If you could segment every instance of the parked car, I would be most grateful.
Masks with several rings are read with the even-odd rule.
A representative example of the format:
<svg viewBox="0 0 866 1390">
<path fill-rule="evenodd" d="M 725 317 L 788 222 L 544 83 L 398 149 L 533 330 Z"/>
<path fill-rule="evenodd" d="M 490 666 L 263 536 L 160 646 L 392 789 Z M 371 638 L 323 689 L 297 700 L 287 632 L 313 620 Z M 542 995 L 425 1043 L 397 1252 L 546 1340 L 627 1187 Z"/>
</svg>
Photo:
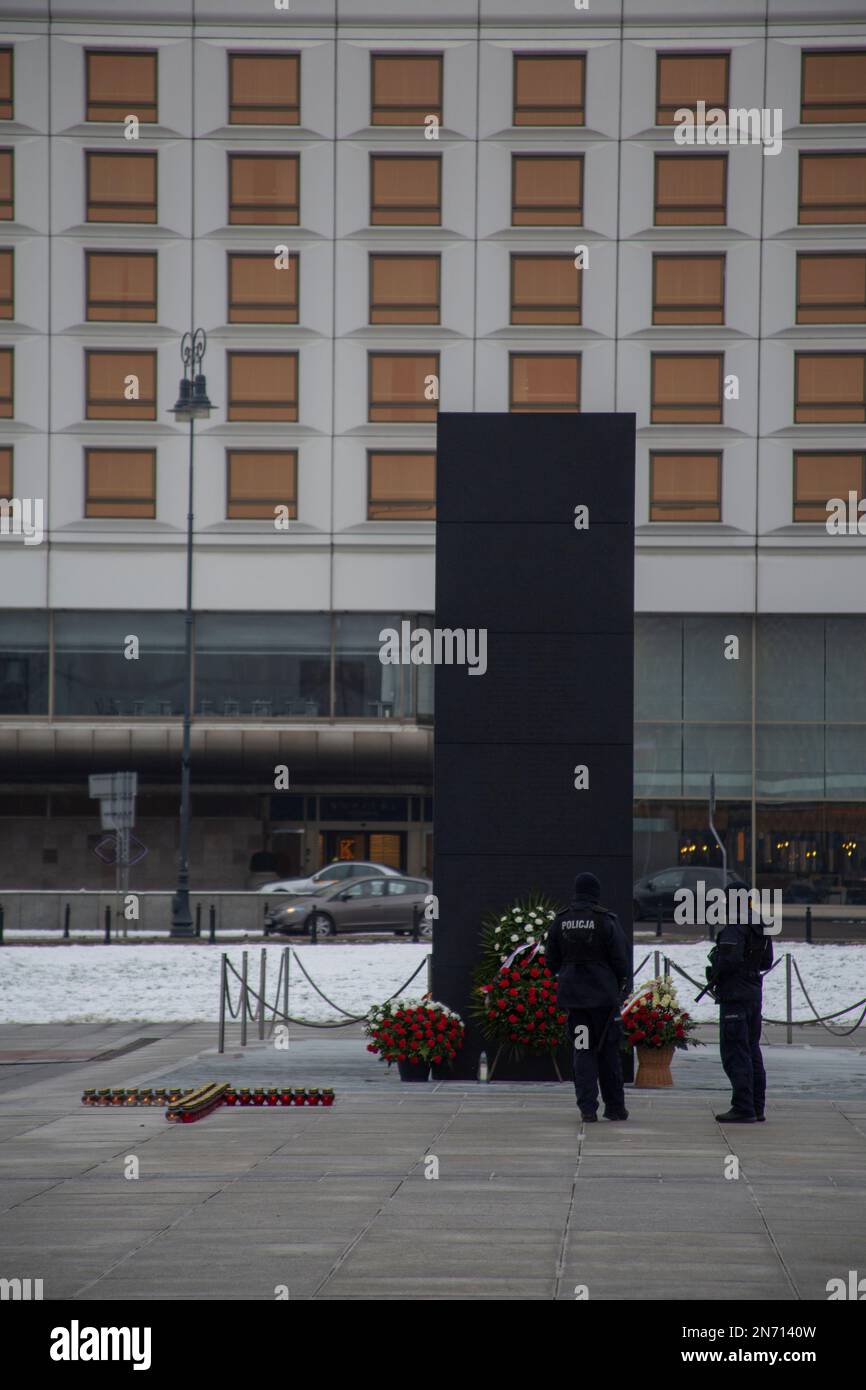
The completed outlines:
<svg viewBox="0 0 866 1390">
<path fill-rule="evenodd" d="M 808 878 L 790 880 L 782 889 L 782 902 L 792 904 L 804 904 L 808 905 L 826 902 L 829 896 L 829 892 Z"/>
<path fill-rule="evenodd" d="M 680 866 L 675 868 L 659 870 L 638 880 L 634 885 L 633 896 L 634 919 L 638 921 L 645 917 L 656 918 L 660 905 L 663 917 L 672 918 L 675 908 L 674 893 L 681 888 L 687 888 L 696 893 L 698 881 L 703 881 L 707 889 L 723 887 L 722 871 L 719 867 L 703 866 Z M 748 889 L 749 885 L 741 878 L 729 870 L 727 876 L 727 888 Z"/>
<path fill-rule="evenodd" d="M 419 905 L 423 915 L 426 896 L 432 893 L 431 881 L 389 874 L 333 885 L 311 897 L 300 896 L 276 903 L 265 916 L 264 935 L 310 932 L 315 921 L 317 938 L 330 937 L 338 933 L 391 931 L 395 933 L 405 933 L 412 929 L 414 911 Z M 432 922 L 421 918 L 419 934 L 427 940 L 432 934 Z"/>
<path fill-rule="evenodd" d="M 294 896 L 314 894 L 334 884 L 344 883 L 348 880 L 377 876 L 387 876 L 400 877 L 400 871 L 389 866 L 368 861 L 335 861 L 319 870 L 311 876 L 280 880 L 264 884 L 258 891 L 262 893 L 289 893 Z"/>
</svg>

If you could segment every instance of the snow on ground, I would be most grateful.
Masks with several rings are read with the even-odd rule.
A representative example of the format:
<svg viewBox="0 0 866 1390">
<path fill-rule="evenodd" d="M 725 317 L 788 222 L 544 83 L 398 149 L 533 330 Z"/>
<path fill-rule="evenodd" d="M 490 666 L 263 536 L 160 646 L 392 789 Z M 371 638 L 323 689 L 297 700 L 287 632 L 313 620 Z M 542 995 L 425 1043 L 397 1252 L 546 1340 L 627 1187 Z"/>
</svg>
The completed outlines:
<svg viewBox="0 0 866 1390">
<path fill-rule="evenodd" d="M 71 945 L 56 947 L 18 946 L 0 951 L 0 1023 L 186 1021 L 217 1021 L 219 1004 L 220 951 L 211 945 Z M 345 1010 L 359 1015 L 400 988 L 429 952 L 424 944 L 384 942 L 292 947 L 294 953 L 324 992 Z M 866 996 L 866 945 L 794 944 L 775 947 L 794 955 L 816 1007 L 824 1015 Z M 340 1017 L 313 991 L 293 959 L 291 974 L 290 1014 L 297 1018 L 334 1021 Z M 703 982 L 708 943 L 667 945 L 665 953 L 696 980 Z M 773 971 L 765 983 L 764 1015 L 779 1020 L 785 1015 L 785 962 Z M 716 1008 L 708 998 L 693 1008 L 695 988 L 677 975 L 680 1002 L 700 1020 L 715 1021 Z M 281 946 L 268 948 L 268 999 L 274 1001 Z M 812 1017 L 794 976 L 794 1020 L 807 1021 Z M 257 989 L 261 947 L 248 946 L 249 982 Z M 426 990 L 426 968 L 422 968 L 404 997 L 419 998 Z M 635 947 L 635 966 L 651 952 L 639 978 L 646 979 L 653 965 L 652 947 Z M 229 959 L 240 972 L 242 947 L 227 949 Z M 236 1007 L 239 985 L 232 979 L 231 998 Z M 856 1013 L 838 1021 L 852 1026 Z"/>
</svg>

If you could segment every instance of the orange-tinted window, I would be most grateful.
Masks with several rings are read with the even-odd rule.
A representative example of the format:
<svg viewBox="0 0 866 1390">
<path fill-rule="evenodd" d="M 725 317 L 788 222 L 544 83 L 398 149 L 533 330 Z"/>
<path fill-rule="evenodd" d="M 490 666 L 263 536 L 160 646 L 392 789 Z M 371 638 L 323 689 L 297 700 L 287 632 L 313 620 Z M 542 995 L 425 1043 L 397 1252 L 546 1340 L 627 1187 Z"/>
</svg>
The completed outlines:
<svg viewBox="0 0 866 1390">
<path fill-rule="evenodd" d="M 416 354 L 402 353 L 369 353 L 368 417 L 370 421 L 391 422 L 435 422 L 438 408 L 439 353 Z"/>
<path fill-rule="evenodd" d="M 14 413 L 14 350 L 10 348 L 0 348 L 0 418 L 11 418 Z"/>
<path fill-rule="evenodd" d="M 13 493 L 13 451 L 11 447 L 0 447 L 0 499 L 10 500 Z"/>
<path fill-rule="evenodd" d="M 797 258 L 797 323 L 866 323 L 866 252 L 800 252 Z"/>
<path fill-rule="evenodd" d="M 237 225 L 268 225 L 279 224 L 296 225 L 299 220 L 299 158 L 298 154 L 229 154 L 229 223 Z"/>
<path fill-rule="evenodd" d="M 274 253 L 263 253 L 229 253 L 228 260 L 229 285 L 229 323 L 281 323 L 294 324 L 298 322 L 298 254 L 292 254 L 287 257 L 287 264 L 278 269 Z"/>
<path fill-rule="evenodd" d="M 575 267 L 573 255 L 513 254 L 511 258 L 511 322 L 515 324 L 581 324 L 581 303 L 582 271 Z"/>
<path fill-rule="evenodd" d="M 156 450 L 129 450 L 104 448 L 85 450 L 86 478 L 85 517 L 128 517 L 155 518 Z"/>
<path fill-rule="evenodd" d="M 368 520 L 434 520 L 436 515 L 435 494 L 435 454 L 431 452 L 397 451 L 369 451 L 368 456 Z"/>
<path fill-rule="evenodd" d="M 724 320 L 725 274 L 725 255 L 673 255 L 663 254 L 653 256 L 653 323 L 661 325 L 676 324 L 722 324 Z"/>
<path fill-rule="evenodd" d="M 285 507 L 290 518 L 297 517 L 297 452 L 293 450 L 228 450 L 227 455 L 227 518 L 232 519 L 251 519 L 274 520 L 276 509 Z"/>
<path fill-rule="evenodd" d="M 229 352 L 228 357 L 228 419 L 248 421 L 296 421 L 298 417 L 298 354 L 281 352 Z"/>
<path fill-rule="evenodd" d="M 14 110 L 14 85 L 13 62 L 13 48 L 4 46 L 0 51 L 0 119 L 9 120 L 13 118 Z"/>
<path fill-rule="evenodd" d="M 88 251 L 86 255 L 86 271 L 87 321 L 155 322 L 157 317 L 157 254 L 148 252 L 106 252 Z"/>
<path fill-rule="evenodd" d="M 85 354 L 86 362 L 86 418 L 113 420 L 156 420 L 155 384 L 156 380 L 156 352 L 87 350 Z"/>
<path fill-rule="evenodd" d="M 0 249 L 0 319 L 14 319 L 14 249 L 6 249 Z"/>
<path fill-rule="evenodd" d="M 379 324 L 414 323 L 438 324 L 440 320 L 440 259 L 439 255 L 370 254 L 370 322 Z"/>
<path fill-rule="evenodd" d="M 794 418 L 796 423 L 866 423 L 866 353 L 820 353 L 795 353 L 795 405 Z"/>
<path fill-rule="evenodd" d="M 87 217 L 88 222 L 134 223 L 157 223 L 157 154 L 148 152 L 131 152 L 114 153 L 91 151 L 86 153 Z"/>
<path fill-rule="evenodd" d="M 721 466 L 722 456 L 720 452 L 693 453 L 675 452 L 650 452 L 650 521 L 721 521 Z"/>
<path fill-rule="evenodd" d="M 862 452 L 840 451 L 804 451 L 794 453 L 794 491 L 793 520 L 800 522 L 826 522 L 828 517 L 827 504 L 831 499 L 842 498 L 847 504 L 849 492 L 856 492 L 858 500 L 864 498 L 864 472 L 866 468 L 866 455 Z"/>
<path fill-rule="evenodd" d="M 585 54 L 515 54 L 513 74 L 513 126 L 581 126 L 586 122 L 584 101 L 586 60 Z"/>
<path fill-rule="evenodd" d="M 861 224 L 866 222 L 866 153 L 855 152 L 847 153 L 826 152 L 810 154 L 800 152 L 800 167 L 799 222 L 804 225 L 825 224 Z"/>
<path fill-rule="evenodd" d="M 703 100 L 708 108 L 728 109 L 729 54 L 725 53 L 699 53 L 682 52 L 673 54 L 657 54 L 657 82 L 656 125 L 673 125 L 677 109 L 688 109 L 695 112 L 698 100 Z"/>
<path fill-rule="evenodd" d="M 296 53 L 229 53 L 229 123 L 247 125 L 298 125 L 300 118 L 300 55 Z"/>
<path fill-rule="evenodd" d="M 123 122 L 128 115 L 136 115 L 141 122 L 153 123 L 157 122 L 157 53 L 152 51 L 123 51 L 112 49 L 103 51 L 91 50 L 86 53 L 86 119 L 90 122 Z"/>
<path fill-rule="evenodd" d="M 371 125 L 424 126 L 427 115 L 433 115 L 442 120 L 442 86 L 443 60 L 441 54 L 391 54 L 371 54 Z"/>
<path fill-rule="evenodd" d="M 580 226 L 583 221 L 583 155 L 512 155 L 512 225 Z"/>
<path fill-rule="evenodd" d="M 722 423 L 722 410 L 723 354 L 673 354 L 653 353 L 651 361 L 651 423 Z"/>
<path fill-rule="evenodd" d="M 581 359 L 579 354 L 511 353 L 510 358 L 510 380 L 509 401 L 510 409 L 515 412 L 564 411 L 577 412 L 580 406 Z"/>
<path fill-rule="evenodd" d="M 725 225 L 726 219 L 727 155 L 714 155 L 655 154 L 655 171 L 654 222 L 658 226 Z"/>
<path fill-rule="evenodd" d="M 372 155 L 370 161 L 371 197 L 370 225 L 439 225 L 441 221 L 441 156 L 385 155 Z"/>
<path fill-rule="evenodd" d="M 823 49 L 814 51 L 804 51 L 802 56 L 801 123 L 858 123 L 866 121 L 866 49 L 852 49 L 832 50 Z"/>
<path fill-rule="evenodd" d="M 13 220 L 14 216 L 14 152 L 10 149 L 2 149 L 0 153 L 0 220 Z"/>
</svg>

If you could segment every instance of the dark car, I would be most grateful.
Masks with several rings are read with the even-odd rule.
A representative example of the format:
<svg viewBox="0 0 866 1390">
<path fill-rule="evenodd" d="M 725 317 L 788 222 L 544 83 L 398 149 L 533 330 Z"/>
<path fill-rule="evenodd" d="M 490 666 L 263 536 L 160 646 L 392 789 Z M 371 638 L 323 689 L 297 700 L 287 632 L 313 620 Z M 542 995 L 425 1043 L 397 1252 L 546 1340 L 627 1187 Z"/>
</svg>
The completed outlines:
<svg viewBox="0 0 866 1390">
<path fill-rule="evenodd" d="M 660 907 L 663 918 L 673 918 L 675 907 L 674 895 L 678 889 L 686 888 L 697 894 L 698 881 L 703 881 L 707 890 L 723 887 L 722 871 L 719 867 L 701 866 L 680 866 L 675 868 L 659 870 L 638 880 L 634 885 L 633 894 L 634 919 L 656 918 Z M 727 873 L 727 888 L 748 889 L 749 885 L 731 870 Z"/>
<path fill-rule="evenodd" d="M 310 932 L 315 921 L 317 938 L 331 937 L 339 933 L 388 931 L 401 934 L 412 930 L 414 909 L 420 908 L 420 935 L 428 940 L 432 935 L 432 922 L 423 918 L 426 897 L 433 892 L 430 880 L 398 876 L 378 876 L 354 881 L 349 885 L 337 884 L 311 897 L 292 897 L 287 901 L 282 898 L 266 913 L 264 935 Z"/>
<path fill-rule="evenodd" d="M 792 879 L 782 890 L 782 902 L 790 904 L 804 904 L 808 905 L 826 902 L 829 895 L 828 891 L 820 887 L 810 879 Z"/>
</svg>

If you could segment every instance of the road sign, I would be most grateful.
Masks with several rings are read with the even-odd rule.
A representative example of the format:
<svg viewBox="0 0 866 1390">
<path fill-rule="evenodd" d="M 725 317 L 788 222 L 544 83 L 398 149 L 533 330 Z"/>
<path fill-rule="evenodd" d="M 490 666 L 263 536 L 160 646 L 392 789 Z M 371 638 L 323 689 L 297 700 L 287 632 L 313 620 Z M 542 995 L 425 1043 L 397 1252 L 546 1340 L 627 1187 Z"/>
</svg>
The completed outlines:
<svg viewBox="0 0 866 1390">
<path fill-rule="evenodd" d="M 89 779 L 89 796 L 100 801 L 102 828 L 108 830 L 130 830 L 135 822 L 135 803 L 137 792 L 137 772 L 118 772 L 120 773 L 91 775 Z"/>
<path fill-rule="evenodd" d="M 115 833 L 105 834 L 94 847 L 93 851 L 105 864 L 116 864 L 118 860 L 118 850 L 119 836 Z M 143 859 L 148 854 L 148 849 L 136 836 L 129 834 L 125 837 L 127 853 L 124 862 L 125 867 L 132 867 Z"/>
</svg>

